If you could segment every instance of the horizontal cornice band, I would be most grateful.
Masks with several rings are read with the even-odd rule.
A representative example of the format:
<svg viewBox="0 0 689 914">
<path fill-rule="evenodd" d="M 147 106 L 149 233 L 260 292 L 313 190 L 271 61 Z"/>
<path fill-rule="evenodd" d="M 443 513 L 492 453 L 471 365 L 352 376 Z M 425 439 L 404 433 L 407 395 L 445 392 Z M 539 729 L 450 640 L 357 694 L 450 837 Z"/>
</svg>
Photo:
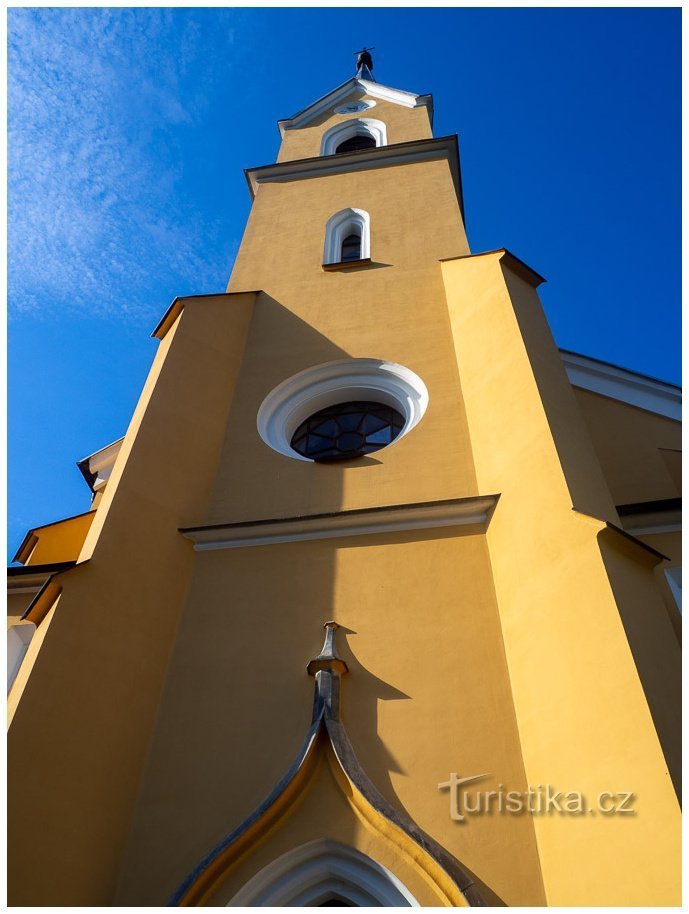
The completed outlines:
<svg viewBox="0 0 689 914">
<path fill-rule="evenodd" d="M 232 524 L 183 528 L 179 531 L 193 542 L 195 551 L 202 551 L 264 545 L 310 540 L 449 527 L 473 526 L 484 532 L 498 499 L 497 494 L 412 504 L 360 509 L 329 514 L 320 514 L 301 517 L 248 521 Z"/>
<path fill-rule="evenodd" d="M 351 152 L 289 161 L 258 167 L 246 169 L 245 174 L 253 199 L 260 184 L 282 182 L 381 167 L 448 158 L 457 194 L 462 206 L 457 138 L 456 134 L 444 137 L 418 140 Z"/>
<path fill-rule="evenodd" d="M 652 378 L 588 357 L 564 350 L 560 350 L 568 377 L 573 386 L 595 393 L 677 421 L 681 421 L 682 399 L 681 389 L 671 384 Z"/>
</svg>

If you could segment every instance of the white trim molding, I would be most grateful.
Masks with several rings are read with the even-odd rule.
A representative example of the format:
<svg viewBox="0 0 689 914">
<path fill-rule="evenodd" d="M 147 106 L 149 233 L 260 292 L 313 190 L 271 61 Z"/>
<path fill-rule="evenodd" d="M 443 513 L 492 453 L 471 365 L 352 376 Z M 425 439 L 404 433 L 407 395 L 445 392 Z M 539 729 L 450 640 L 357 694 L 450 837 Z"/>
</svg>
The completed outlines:
<svg viewBox="0 0 689 914">
<path fill-rule="evenodd" d="M 375 507 L 301 517 L 270 519 L 181 529 L 182 534 L 194 543 L 194 551 L 203 551 L 277 544 L 289 542 L 431 529 L 447 527 L 465 527 L 484 532 L 488 525 L 497 501 L 497 496 L 491 495 L 442 500 L 435 502 Z"/>
<path fill-rule="evenodd" d="M 674 420 L 681 421 L 682 392 L 680 388 L 668 383 L 633 372 L 616 366 L 564 350 L 560 350 L 568 377 L 573 386 L 599 394 Z"/>
<path fill-rule="evenodd" d="M 322 138 L 320 156 L 334 155 L 339 145 L 352 137 L 361 135 L 371 137 L 375 140 L 376 147 L 387 146 L 387 135 L 386 126 L 381 120 L 360 117 L 344 121 L 332 127 L 324 133 Z"/>
<path fill-rule="evenodd" d="M 456 136 L 417 140 L 329 156 L 312 157 L 245 169 L 245 176 L 253 199 L 260 185 L 266 183 L 278 183 L 384 167 L 447 159 L 460 208 L 463 214 L 463 206 L 457 140 Z"/>
<path fill-rule="evenodd" d="M 306 369 L 282 382 L 267 395 L 258 411 L 257 420 L 258 433 L 267 445 L 281 454 L 296 459 L 313 462 L 310 458 L 297 453 L 291 446 L 292 436 L 301 423 L 320 410 L 333 405 L 359 400 L 375 401 L 396 408 L 405 419 L 405 424 L 396 439 L 388 447 L 392 446 L 416 426 L 425 413 L 429 399 L 427 388 L 419 376 L 409 369 L 401 365 L 376 359 L 359 358 L 333 361 Z"/>
<path fill-rule="evenodd" d="M 360 259 L 370 258 L 370 216 L 366 211 L 354 208 L 346 208 L 331 216 L 326 223 L 325 239 L 323 260 L 324 264 L 339 263 L 342 259 L 342 245 L 345 238 L 352 233 L 359 236 L 361 242 Z"/>
<path fill-rule="evenodd" d="M 333 114 L 348 114 L 361 113 L 376 106 L 376 101 L 369 99 L 362 99 L 347 103 L 333 109 Z"/>
<path fill-rule="evenodd" d="M 7 629 L 7 690 L 9 691 L 15 679 L 20 668 L 36 629 L 36 625 L 31 622 L 18 622 Z"/>
<path fill-rule="evenodd" d="M 121 438 L 91 455 L 77 462 L 78 467 L 92 491 L 96 493 L 105 487 L 114 467 L 116 460 L 125 438 Z"/>
<path fill-rule="evenodd" d="M 409 108 L 424 106 L 428 109 L 429 117 L 432 126 L 433 114 L 433 100 L 431 94 L 416 94 L 388 87 L 372 81 L 360 79 L 353 77 L 334 89 L 291 117 L 279 120 L 278 125 L 281 134 L 284 138 L 285 130 L 303 127 L 317 117 L 326 113 L 333 108 L 340 105 L 349 97 L 356 98 L 363 96 L 387 101 Z"/>
<path fill-rule="evenodd" d="M 381 864 L 353 848 L 331 839 L 322 838 L 293 849 L 270 863 L 249 880 L 231 900 L 227 906 L 244 907 L 307 907 L 318 906 L 331 899 L 349 902 L 351 906 L 366 907 L 397 907 L 420 906 L 415 898 L 394 874 Z"/>
</svg>

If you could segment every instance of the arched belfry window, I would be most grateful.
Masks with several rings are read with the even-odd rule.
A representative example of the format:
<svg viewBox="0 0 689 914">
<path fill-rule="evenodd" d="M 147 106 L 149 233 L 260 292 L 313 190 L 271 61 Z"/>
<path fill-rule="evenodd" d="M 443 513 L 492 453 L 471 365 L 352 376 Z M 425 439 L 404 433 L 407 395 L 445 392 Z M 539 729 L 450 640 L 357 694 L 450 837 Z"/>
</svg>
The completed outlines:
<svg viewBox="0 0 689 914">
<path fill-rule="evenodd" d="M 356 134 L 338 145 L 335 151 L 336 154 L 361 150 L 376 147 L 376 141 L 374 137 L 369 134 L 360 133 L 362 134 Z"/>
<path fill-rule="evenodd" d="M 329 129 L 323 136 L 321 146 L 321 155 L 331 155 L 387 145 L 386 125 L 379 120 L 368 118 L 359 118 L 345 121 Z"/>
<path fill-rule="evenodd" d="M 358 232 L 354 232 L 344 238 L 342 243 L 341 262 L 361 260 L 361 237 Z"/>
<path fill-rule="evenodd" d="M 326 228 L 323 264 L 329 264 L 370 259 L 370 218 L 368 213 L 362 210 L 353 208 L 347 208 L 331 216 L 327 223 Z"/>
</svg>

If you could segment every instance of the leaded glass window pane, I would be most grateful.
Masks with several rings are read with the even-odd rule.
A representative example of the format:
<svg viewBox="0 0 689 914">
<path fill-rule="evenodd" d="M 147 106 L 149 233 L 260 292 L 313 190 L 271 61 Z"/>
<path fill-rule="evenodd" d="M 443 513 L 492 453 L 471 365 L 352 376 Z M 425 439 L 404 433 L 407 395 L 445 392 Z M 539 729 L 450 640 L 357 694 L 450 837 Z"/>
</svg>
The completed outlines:
<svg viewBox="0 0 689 914">
<path fill-rule="evenodd" d="M 342 459 L 353 459 L 375 451 L 394 441 L 401 431 L 405 421 L 402 415 L 392 407 L 370 401 L 354 401 L 328 407 L 317 412 L 302 423 L 292 436 L 291 445 L 298 453 L 320 462 Z"/>
<path fill-rule="evenodd" d="M 361 239 L 359 235 L 355 234 L 351 234 L 342 241 L 341 261 L 355 261 L 361 259 Z"/>
</svg>

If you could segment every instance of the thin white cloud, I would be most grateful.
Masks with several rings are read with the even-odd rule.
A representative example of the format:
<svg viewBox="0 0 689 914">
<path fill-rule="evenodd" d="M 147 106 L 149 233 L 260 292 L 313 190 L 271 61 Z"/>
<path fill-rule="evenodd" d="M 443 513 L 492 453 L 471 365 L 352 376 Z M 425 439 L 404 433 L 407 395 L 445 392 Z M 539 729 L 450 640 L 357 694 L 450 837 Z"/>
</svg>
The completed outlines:
<svg viewBox="0 0 689 914">
<path fill-rule="evenodd" d="M 191 16 L 177 17 L 175 10 L 84 8 L 80 9 L 13 9 L 9 18 L 9 205 L 8 272 L 11 312 L 51 313 L 57 307 L 107 314 L 157 313 L 161 301 L 153 301 L 157 270 L 176 282 L 169 297 L 181 287 L 204 292 L 222 290 L 232 250 L 225 253 L 225 263 L 210 262 L 209 248 L 217 251 L 219 225 L 206 222 L 185 197 L 175 131 L 202 121 L 207 91 L 189 91 L 187 75 L 196 72 L 203 49 L 198 22 Z M 205 80 L 213 81 L 212 71 L 202 68 Z"/>
</svg>

